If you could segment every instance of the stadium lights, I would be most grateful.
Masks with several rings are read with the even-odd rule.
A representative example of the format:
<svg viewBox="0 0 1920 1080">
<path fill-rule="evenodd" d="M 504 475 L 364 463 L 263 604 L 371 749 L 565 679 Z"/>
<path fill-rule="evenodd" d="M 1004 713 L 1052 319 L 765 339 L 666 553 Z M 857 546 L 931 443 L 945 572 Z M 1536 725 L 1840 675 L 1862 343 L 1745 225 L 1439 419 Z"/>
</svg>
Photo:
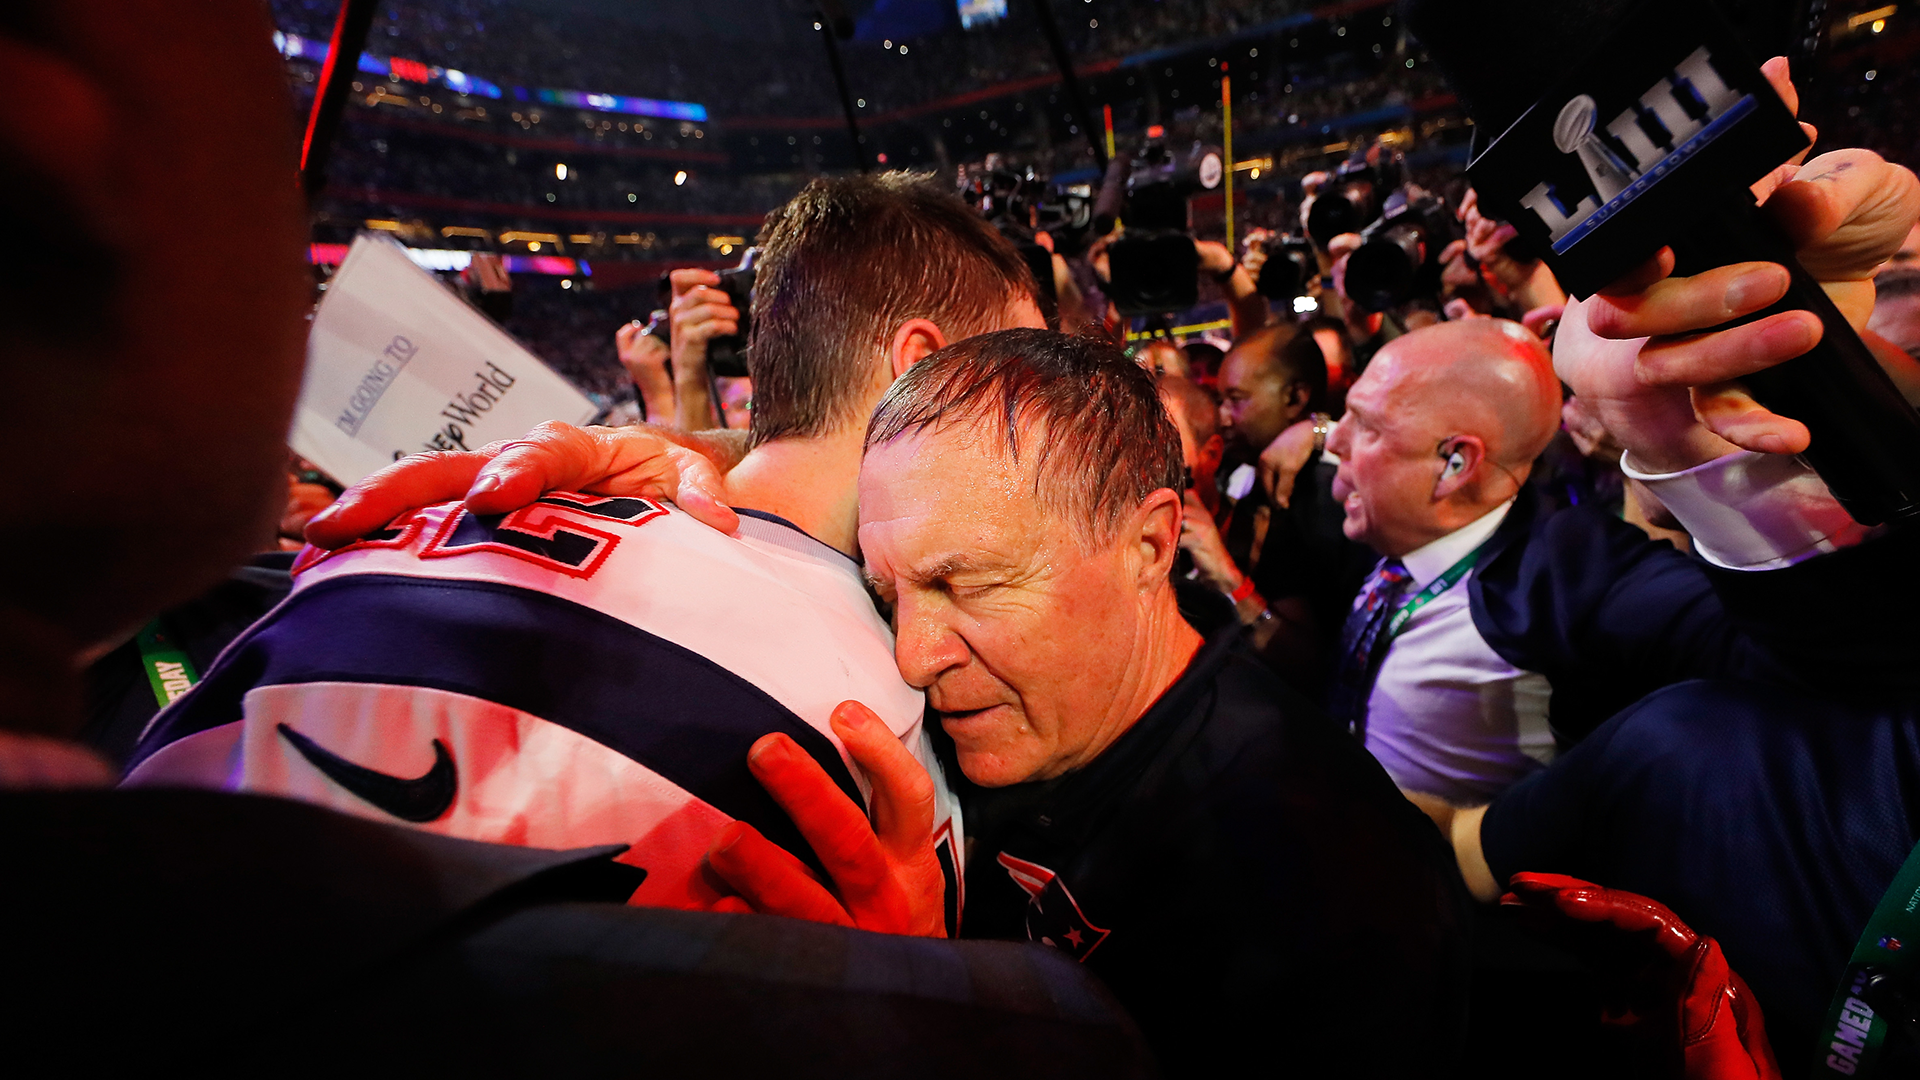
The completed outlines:
<svg viewBox="0 0 1920 1080">
<path fill-rule="evenodd" d="M 523 241 L 527 243 L 530 250 L 538 250 L 541 243 L 550 243 L 558 247 L 561 238 L 556 234 L 521 231 L 508 231 L 500 233 L 498 239 L 501 244 L 508 244 Z"/>
<path fill-rule="evenodd" d="M 1898 5 L 1889 5 L 1853 15 L 1847 20 L 1847 30 L 1854 30 L 1863 25 L 1874 24 L 1871 28 L 1872 32 L 1879 33 L 1883 29 L 1885 20 L 1896 12 Z"/>
<path fill-rule="evenodd" d="M 560 287 L 564 290 L 570 290 L 573 286 L 571 279 L 563 278 L 560 283 Z"/>
<path fill-rule="evenodd" d="M 677 186 L 683 186 L 688 178 L 688 174 L 685 170 L 675 172 L 674 183 Z"/>
<path fill-rule="evenodd" d="M 557 163 L 554 167 L 556 179 L 563 181 L 567 179 L 569 170 L 567 165 L 563 163 Z"/>
</svg>

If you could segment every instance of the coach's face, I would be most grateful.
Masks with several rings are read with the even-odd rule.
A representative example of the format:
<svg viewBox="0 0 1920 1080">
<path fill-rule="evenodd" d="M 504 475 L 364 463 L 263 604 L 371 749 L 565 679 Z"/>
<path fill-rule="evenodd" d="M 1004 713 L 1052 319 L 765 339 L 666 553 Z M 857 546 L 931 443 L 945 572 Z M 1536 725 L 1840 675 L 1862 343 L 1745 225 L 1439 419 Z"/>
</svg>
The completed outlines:
<svg viewBox="0 0 1920 1080">
<path fill-rule="evenodd" d="M 859 539 L 869 578 L 881 596 L 894 606 L 897 664 L 905 681 L 928 692 L 929 702 L 957 747 L 961 768 L 972 782 L 994 787 L 1055 776 L 1090 762 L 1136 719 L 1133 703 L 1145 668 L 1151 545 L 1140 544 L 1137 529 L 1124 525 L 1114 541 L 1089 552 L 1075 531 L 1035 499 L 1032 466 L 1040 442 L 1031 431 L 1021 437 L 1022 462 L 1011 461 L 999 436 L 979 436 L 968 424 L 902 436 L 868 451 L 861 470 Z M 1178 511 L 1170 517 L 1177 538 Z"/>
</svg>

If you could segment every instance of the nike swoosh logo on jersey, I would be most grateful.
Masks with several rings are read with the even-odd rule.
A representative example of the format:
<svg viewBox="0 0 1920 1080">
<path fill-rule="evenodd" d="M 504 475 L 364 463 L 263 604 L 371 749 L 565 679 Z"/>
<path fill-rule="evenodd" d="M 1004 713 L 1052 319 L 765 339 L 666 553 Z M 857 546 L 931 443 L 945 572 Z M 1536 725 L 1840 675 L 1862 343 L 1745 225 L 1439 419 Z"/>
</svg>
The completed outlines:
<svg viewBox="0 0 1920 1080">
<path fill-rule="evenodd" d="M 431 768 L 419 777 L 410 779 L 389 775 L 349 761 L 329 751 L 284 723 L 277 725 L 279 733 L 313 766 L 344 789 L 377 808 L 401 820 L 416 823 L 430 822 L 443 816 L 453 805 L 457 789 L 457 772 L 451 755 L 442 740 L 433 740 L 435 760 Z"/>
</svg>

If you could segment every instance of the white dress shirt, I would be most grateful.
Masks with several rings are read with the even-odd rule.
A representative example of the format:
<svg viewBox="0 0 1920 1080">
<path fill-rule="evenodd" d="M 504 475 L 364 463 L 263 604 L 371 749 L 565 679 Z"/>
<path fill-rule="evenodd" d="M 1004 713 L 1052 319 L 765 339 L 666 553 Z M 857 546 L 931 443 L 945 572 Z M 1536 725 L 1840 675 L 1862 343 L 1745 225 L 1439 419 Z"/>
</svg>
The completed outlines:
<svg viewBox="0 0 1920 1080">
<path fill-rule="evenodd" d="M 1481 802 L 1551 760 L 1555 744 L 1547 722 L 1550 687 L 1543 674 L 1518 669 L 1500 657 L 1484 639 L 1473 621 L 1469 596 L 1470 571 L 1449 588 L 1416 611 L 1390 645 L 1369 697 L 1364 743 L 1400 787 L 1461 803 Z M 1511 500 L 1476 521 L 1401 558 L 1412 579 L 1400 594 L 1404 603 L 1491 537 L 1513 507 Z"/>
<path fill-rule="evenodd" d="M 1365 744 L 1401 788 L 1432 794 L 1463 805 L 1480 803 L 1551 760 L 1555 744 L 1548 725 L 1549 685 L 1543 675 L 1513 667 L 1495 653 L 1473 623 L 1467 585 L 1472 571 L 1415 613 L 1389 648 L 1370 696 Z M 1692 535 L 1696 553 L 1715 565 L 1734 570 L 1773 570 L 1860 542 L 1871 533 L 1850 518 L 1814 472 L 1793 456 L 1738 452 L 1677 473 L 1642 473 L 1623 459 L 1625 474 L 1645 484 Z M 1511 501 L 1474 522 L 1403 557 L 1412 580 L 1401 595 L 1405 602 L 1493 534 L 1512 507 Z"/>
</svg>

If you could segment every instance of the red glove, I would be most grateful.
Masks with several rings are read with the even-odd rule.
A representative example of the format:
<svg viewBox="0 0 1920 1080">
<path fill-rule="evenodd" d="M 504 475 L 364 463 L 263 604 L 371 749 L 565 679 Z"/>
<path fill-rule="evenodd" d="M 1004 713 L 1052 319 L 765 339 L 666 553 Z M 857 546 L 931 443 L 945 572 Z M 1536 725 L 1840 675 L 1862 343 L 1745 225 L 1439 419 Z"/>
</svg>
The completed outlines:
<svg viewBox="0 0 1920 1080">
<path fill-rule="evenodd" d="M 1674 1065 L 1673 1044 L 1677 1042 L 1679 1074 L 1690 1080 L 1779 1080 L 1781 1075 L 1765 1034 L 1762 1013 L 1748 986 L 1728 965 L 1717 942 L 1692 930 L 1667 907 L 1649 898 L 1560 875 L 1518 873 L 1509 882 L 1511 890 L 1500 901 L 1503 906 L 1525 909 L 1531 924 L 1580 954 L 1595 958 L 1599 966 L 1627 975 L 1632 984 L 1628 994 L 1637 1003 L 1609 1022 L 1631 1026 L 1646 1025 L 1661 1032 L 1658 1056 Z"/>
<path fill-rule="evenodd" d="M 801 861 L 743 822 L 733 822 L 717 837 L 707 856 L 708 866 L 740 895 L 719 900 L 713 910 L 752 911 L 889 933 L 945 937 L 944 878 L 933 844 L 935 790 L 929 774 L 878 717 L 858 702 L 846 701 L 833 711 L 833 729 L 872 784 L 873 822 L 832 780 L 814 759 L 784 734 L 765 735 L 749 750 L 750 769 L 796 824 L 833 880 L 824 886 Z"/>
</svg>

